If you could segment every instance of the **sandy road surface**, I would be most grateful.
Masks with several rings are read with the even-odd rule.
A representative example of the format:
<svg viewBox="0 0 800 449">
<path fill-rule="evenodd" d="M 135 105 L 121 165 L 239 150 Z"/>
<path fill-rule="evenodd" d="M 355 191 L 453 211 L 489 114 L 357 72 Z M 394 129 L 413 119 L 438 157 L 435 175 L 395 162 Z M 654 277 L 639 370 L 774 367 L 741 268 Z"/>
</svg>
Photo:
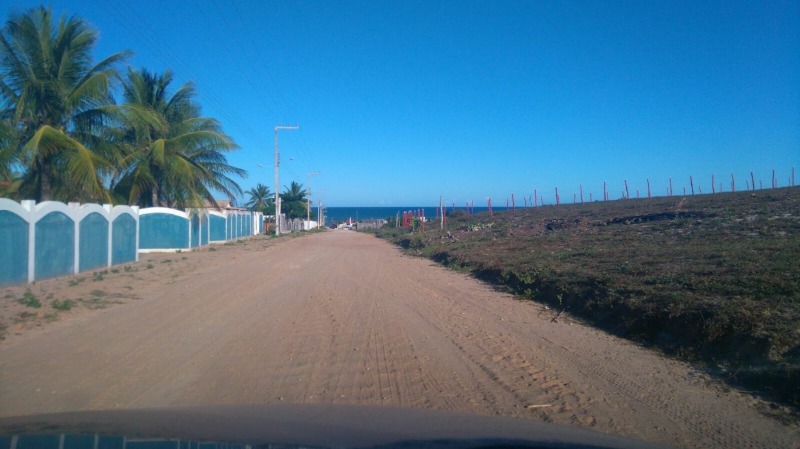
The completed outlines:
<svg viewBox="0 0 800 449">
<path fill-rule="evenodd" d="M 263 239 L 187 255 L 162 275 L 131 279 L 136 285 L 124 285 L 125 273 L 117 274 L 116 286 L 134 290 L 138 299 L 104 310 L 81 314 L 10 338 L 0 344 L 0 416 L 78 410 L 180 405 L 246 404 L 280 402 L 390 405 L 519 417 L 574 425 L 680 447 L 797 447 L 798 431 L 759 415 L 746 395 L 720 390 L 693 369 L 582 325 L 551 321 L 552 313 L 533 303 L 514 300 L 463 275 L 434 266 L 429 261 L 405 256 L 387 243 L 370 236 L 347 231 L 335 231 L 273 243 Z M 65 280 L 53 280 L 50 287 L 67 289 Z"/>
</svg>

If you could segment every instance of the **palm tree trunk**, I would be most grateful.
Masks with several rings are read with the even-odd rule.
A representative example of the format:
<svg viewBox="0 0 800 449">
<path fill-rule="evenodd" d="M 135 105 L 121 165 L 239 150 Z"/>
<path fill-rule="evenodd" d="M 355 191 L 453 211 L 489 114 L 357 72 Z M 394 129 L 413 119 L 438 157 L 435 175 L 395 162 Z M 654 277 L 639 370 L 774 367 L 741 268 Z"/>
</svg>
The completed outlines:
<svg viewBox="0 0 800 449">
<path fill-rule="evenodd" d="M 42 162 L 40 174 L 40 196 L 39 201 L 48 201 L 52 200 L 51 172 L 51 164 L 46 160 Z"/>
</svg>

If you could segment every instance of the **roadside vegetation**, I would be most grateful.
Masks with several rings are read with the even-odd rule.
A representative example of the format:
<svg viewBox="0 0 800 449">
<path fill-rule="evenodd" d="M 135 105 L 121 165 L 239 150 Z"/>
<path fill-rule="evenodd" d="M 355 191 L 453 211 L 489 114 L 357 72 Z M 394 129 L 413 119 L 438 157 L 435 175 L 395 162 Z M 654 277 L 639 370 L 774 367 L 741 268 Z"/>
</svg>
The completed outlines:
<svg viewBox="0 0 800 449">
<path fill-rule="evenodd" d="M 429 257 L 449 267 L 469 273 L 517 295 L 546 304 L 558 314 L 566 312 L 623 337 L 652 346 L 676 357 L 703 364 L 709 371 L 737 385 L 767 393 L 774 399 L 800 408 L 800 204 L 799 187 L 720 194 L 615 201 L 521 209 L 469 216 L 463 211 L 448 212 L 446 228 L 440 231 L 438 222 L 426 222 L 425 232 L 387 227 L 372 232 L 399 245 L 412 254 Z"/>
</svg>

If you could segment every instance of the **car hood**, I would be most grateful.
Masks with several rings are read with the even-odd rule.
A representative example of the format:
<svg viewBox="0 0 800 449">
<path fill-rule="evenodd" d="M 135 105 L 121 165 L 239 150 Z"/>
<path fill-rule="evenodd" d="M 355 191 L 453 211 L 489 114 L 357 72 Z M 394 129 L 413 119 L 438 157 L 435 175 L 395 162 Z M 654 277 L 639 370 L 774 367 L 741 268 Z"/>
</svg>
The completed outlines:
<svg viewBox="0 0 800 449">
<path fill-rule="evenodd" d="M 130 442 L 138 438 L 231 443 L 256 447 L 267 446 L 337 448 L 346 447 L 358 448 L 393 447 L 465 448 L 484 447 L 654 448 L 662 447 L 643 442 L 571 427 L 513 418 L 449 413 L 426 410 L 371 406 L 353 406 L 322 404 L 277 404 L 273 405 L 153 408 L 151 409 L 86 411 L 0 418 L 0 433 L 6 441 L 38 435 L 88 435 L 121 436 Z"/>
</svg>

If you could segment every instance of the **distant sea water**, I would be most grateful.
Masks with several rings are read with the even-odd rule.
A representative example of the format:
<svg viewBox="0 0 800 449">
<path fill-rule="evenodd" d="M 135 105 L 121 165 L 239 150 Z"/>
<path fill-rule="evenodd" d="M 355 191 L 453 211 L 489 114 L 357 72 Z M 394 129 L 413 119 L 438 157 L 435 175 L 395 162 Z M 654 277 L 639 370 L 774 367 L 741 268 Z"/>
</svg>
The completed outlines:
<svg viewBox="0 0 800 449">
<path fill-rule="evenodd" d="M 423 211 L 426 218 L 432 219 L 437 216 L 437 211 L 438 207 L 410 207 L 325 207 L 326 225 L 330 225 L 335 222 L 340 223 L 345 221 L 351 218 L 357 221 L 368 219 L 384 219 L 393 218 L 402 213 L 408 211 Z M 488 211 L 486 207 L 476 207 L 474 209 L 475 214 Z M 456 210 L 464 211 L 465 207 L 456 207 Z M 497 211 L 504 210 L 504 208 L 493 207 Z M 448 207 L 447 212 L 453 211 L 453 207 Z"/>
</svg>

